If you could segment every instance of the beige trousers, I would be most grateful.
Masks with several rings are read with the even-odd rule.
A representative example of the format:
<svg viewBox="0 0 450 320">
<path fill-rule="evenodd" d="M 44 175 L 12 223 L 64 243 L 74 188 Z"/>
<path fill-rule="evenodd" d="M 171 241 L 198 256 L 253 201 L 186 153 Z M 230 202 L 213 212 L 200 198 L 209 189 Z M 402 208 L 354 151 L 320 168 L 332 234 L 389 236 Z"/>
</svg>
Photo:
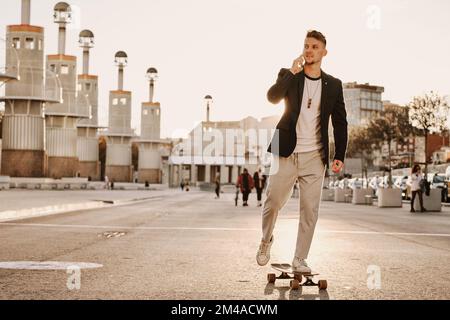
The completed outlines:
<svg viewBox="0 0 450 320">
<path fill-rule="evenodd" d="M 297 177 L 299 181 L 299 212 L 300 216 L 299 221 L 295 256 L 301 259 L 307 259 L 312 240 L 317 220 L 325 171 L 325 166 L 322 161 L 320 150 L 315 151 L 300 153 L 294 153 L 287 158 L 274 155 L 267 187 L 266 192 L 266 198 L 262 210 L 262 229 L 263 235 L 262 240 L 266 242 L 270 241 L 279 211 L 291 196 L 293 187 Z"/>
</svg>

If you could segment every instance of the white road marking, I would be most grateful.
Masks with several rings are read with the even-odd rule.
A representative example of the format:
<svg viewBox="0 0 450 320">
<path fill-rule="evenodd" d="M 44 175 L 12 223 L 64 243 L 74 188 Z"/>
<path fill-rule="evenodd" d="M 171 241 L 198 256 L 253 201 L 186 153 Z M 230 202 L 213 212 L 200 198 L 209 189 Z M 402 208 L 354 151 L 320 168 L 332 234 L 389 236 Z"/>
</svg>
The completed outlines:
<svg viewBox="0 0 450 320">
<path fill-rule="evenodd" d="M 76 262 L 70 262 L 48 261 L 42 261 L 44 262 L 36 261 L 11 261 L 7 262 L 0 262 L 0 269 L 9 269 L 32 270 L 66 270 L 69 268 L 77 267 L 80 269 L 87 269 L 100 268 L 104 265 L 94 263 Z"/>
<path fill-rule="evenodd" d="M 63 228 L 99 229 L 122 230 L 178 230 L 209 231 L 260 231 L 260 228 L 243 228 L 221 227 L 162 227 L 164 226 L 156 227 L 139 227 L 117 226 L 86 225 L 49 224 L 23 223 L 13 223 L 3 222 L 5 223 L 0 223 L 0 225 L 11 226 L 34 227 Z M 317 230 L 318 233 L 333 233 L 350 234 L 373 235 L 386 235 L 409 236 L 418 236 L 441 237 L 450 237 L 450 234 L 442 233 L 420 233 L 398 232 L 367 231 L 349 230 L 328 230 Z"/>
</svg>

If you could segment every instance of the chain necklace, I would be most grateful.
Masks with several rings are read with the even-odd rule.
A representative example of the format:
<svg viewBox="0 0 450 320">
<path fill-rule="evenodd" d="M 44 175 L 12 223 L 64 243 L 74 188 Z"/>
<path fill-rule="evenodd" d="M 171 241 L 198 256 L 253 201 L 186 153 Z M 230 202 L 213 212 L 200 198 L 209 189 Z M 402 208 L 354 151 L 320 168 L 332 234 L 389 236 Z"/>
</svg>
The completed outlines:
<svg viewBox="0 0 450 320">
<path fill-rule="evenodd" d="M 312 98 L 309 93 L 309 88 L 308 83 L 305 78 L 307 91 L 308 99 L 307 108 L 310 109 L 312 101 L 312 100 L 315 96 L 320 83 L 320 80 L 317 80 L 318 84 L 317 82 L 316 88 L 314 92 Z"/>
</svg>

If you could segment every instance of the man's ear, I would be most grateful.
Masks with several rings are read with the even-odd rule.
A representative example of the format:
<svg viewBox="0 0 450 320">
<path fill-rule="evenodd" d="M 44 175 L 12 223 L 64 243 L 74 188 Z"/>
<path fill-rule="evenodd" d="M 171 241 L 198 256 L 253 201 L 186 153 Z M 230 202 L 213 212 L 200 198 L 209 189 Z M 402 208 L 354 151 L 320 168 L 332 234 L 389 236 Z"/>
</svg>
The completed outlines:
<svg viewBox="0 0 450 320">
<path fill-rule="evenodd" d="M 326 51 L 324 51 L 324 55 L 322 56 L 326 56 L 328 52 L 327 49 L 323 49 Z"/>
</svg>

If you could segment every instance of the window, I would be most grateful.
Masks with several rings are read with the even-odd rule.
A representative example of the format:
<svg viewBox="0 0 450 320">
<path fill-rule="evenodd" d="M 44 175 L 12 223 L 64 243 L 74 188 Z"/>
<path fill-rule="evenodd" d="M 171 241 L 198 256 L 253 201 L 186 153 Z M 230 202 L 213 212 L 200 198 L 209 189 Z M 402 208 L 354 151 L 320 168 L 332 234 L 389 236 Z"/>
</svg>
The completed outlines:
<svg viewBox="0 0 450 320">
<path fill-rule="evenodd" d="M 42 49 L 42 41 L 40 38 L 38 41 L 38 50 L 41 51 Z"/>
<path fill-rule="evenodd" d="M 77 90 L 80 91 L 81 91 L 82 87 L 81 84 L 78 84 L 77 86 Z"/>
<path fill-rule="evenodd" d="M 55 64 L 51 64 L 50 66 L 50 70 L 53 72 L 57 71 L 56 70 L 56 68 Z"/>
<path fill-rule="evenodd" d="M 147 115 L 148 114 L 148 110 L 144 109 L 143 111 L 143 115 Z"/>
<path fill-rule="evenodd" d="M 12 40 L 12 44 L 13 48 L 18 49 L 20 49 L 20 38 L 13 38 Z"/>
<path fill-rule="evenodd" d="M 28 36 L 25 40 L 25 48 L 30 50 L 34 50 L 35 49 L 35 45 L 34 38 L 30 38 Z"/>
<path fill-rule="evenodd" d="M 118 103 L 118 99 L 116 98 L 115 97 L 112 101 L 113 105 L 117 105 Z"/>
<path fill-rule="evenodd" d="M 121 98 L 120 101 L 122 105 L 126 105 L 127 101 L 127 99 L 125 98 Z"/>
<path fill-rule="evenodd" d="M 69 73 L 69 69 L 68 65 L 61 65 L 61 74 L 67 74 Z"/>
<path fill-rule="evenodd" d="M 91 84 L 90 83 L 86 83 L 85 85 L 85 89 L 86 91 L 90 91 L 91 87 Z"/>
<path fill-rule="evenodd" d="M 156 113 L 156 115 L 159 116 L 159 110 L 157 108 Z"/>
</svg>

